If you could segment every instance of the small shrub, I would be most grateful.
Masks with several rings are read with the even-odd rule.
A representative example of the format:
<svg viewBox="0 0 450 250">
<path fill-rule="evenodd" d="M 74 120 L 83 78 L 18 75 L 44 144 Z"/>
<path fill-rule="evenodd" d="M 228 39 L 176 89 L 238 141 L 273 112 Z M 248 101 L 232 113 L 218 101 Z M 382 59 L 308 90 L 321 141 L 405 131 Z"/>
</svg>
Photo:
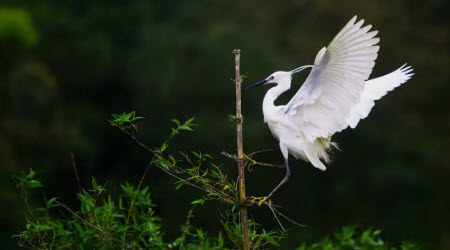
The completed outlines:
<svg viewBox="0 0 450 250">
<path fill-rule="evenodd" d="M 38 215 L 28 206 L 28 196 L 30 189 L 43 186 L 36 178 L 32 170 L 27 174 L 15 178 L 23 199 L 28 208 L 26 228 L 17 235 L 20 246 L 26 247 L 50 249 L 56 248 L 103 249 L 171 249 L 175 248 L 184 249 L 234 249 L 242 247 L 242 227 L 239 220 L 237 205 L 239 206 L 237 189 L 235 181 L 230 181 L 210 155 L 200 152 L 192 151 L 188 153 L 180 152 L 178 156 L 170 155 L 167 150 L 172 138 L 183 131 L 192 131 L 194 124 L 192 118 L 183 123 L 173 118 L 175 126 L 165 141 L 158 147 L 150 147 L 141 142 L 136 135 L 138 128 L 137 123 L 143 117 L 136 117 L 134 111 L 129 113 L 114 114 L 109 122 L 113 126 L 118 128 L 127 135 L 140 146 L 151 153 L 151 159 L 138 185 L 134 186 L 127 183 L 121 186 L 121 194 L 115 198 L 111 196 L 105 186 L 99 184 L 92 177 L 91 188 L 82 190 L 77 196 L 80 203 L 79 209 L 73 210 L 54 198 L 49 199 L 44 202 L 45 207 L 40 209 Z M 181 225 L 180 236 L 172 241 L 165 240 L 161 231 L 161 218 L 155 215 L 148 187 L 142 187 L 143 180 L 150 167 L 156 167 L 176 179 L 175 185 L 177 190 L 185 186 L 191 186 L 203 192 L 203 196 L 191 202 L 193 207 L 188 213 L 185 225 Z M 202 205 L 209 200 L 217 200 L 226 205 L 221 221 L 226 233 L 226 237 L 221 233 L 216 237 L 209 236 L 207 232 L 191 224 L 194 208 Z M 253 248 L 265 248 L 269 246 L 277 246 L 282 234 L 275 232 L 267 232 L 258 224 L 249 219 L 250 233 Z"/>
<path fill-rule="evenodd" d="M 56 198 L 45 199 L 42 208 L 33 211 L 28 202 L 30 190 L 42 187 L 41 182 L 37 180 L 33 170 L 15 177 L 16 183 L 27 210 L 26 218 L 27 222 L 25 229 L 14 236 L 18 239 L 19 246 L 40 249 L 208 249 L 243 249 L 243 233 L 239 213 L 239 206 L 249 205 L 239 203 L 236 181 L 230 181 L 210 155 L 200 152 L 179 153 L 177 157 L 168 153 L 169 145 L 173 137 L 183 131 L 192 131 L 193 118 L 183 123 L 175 119 L 173 121 L 175 125 L 168 137 L 159 147 L 150 147 L 141 142 L 136 135 L 138 128 L 137 123 L 143 117 L 136 117 L 134 111 L 113 116 L 109 122 L 112 126 L 117 127 L 139 145 L 151 154 L 151 159 L 137 186 L 126 183 L 122 185 L 120 194 L 113 198 L 105 186 L 98 184 L 93 177 L 90 188 L 82 190 L 76 195 L 80 205 L 78 209 L 71 209 Z M 142 187 L 143 181 L 150 167 L 156 167 L 176 179 L 176 189 L 186 186 L 194 187 L 203 193 L 202 197 L 191 202 L 192 207 L 187 214 L 186 223 L 180 226 L 180 235 L 172 240 L 166 240 L 161 229 L 161 218 L 155 214 L 154 207 L 148 187 Z M 399 248 L 390 247 L 379 235 L 381 231 L 369 229 L 358 234 L 355 227 L 344 227 L 342 231 L 317 243 L 309 245 L 303 244 L 297 250 L 343 250 L 348 249 L 405 250 L 418 249 L 413 245 L 405 243 Z M 224 233 L 220 232 L 217 237 L 210 236 L 207 232 L 191 224 L 195 208 L 211 200 L 216 200 L 225 206 L 220 221 L 223 227 Z M 280 240 L 286 236 L 285 232 L 267 231 L 259 224 L 252 220 L 248 220 L 248 232 L 251 249 L 268 249 L 278 247 Z M 246 163 L 249 168 L 257 163 L 249 157 Z M 268 203 L 275 217 L 278 212 Z"/>
<path fill-rule="evenodd" d="M 86 249 L 169 249 L 177 248 L 188 249 L 221 249 L 225 248 L 222 233 L 216 238 L 210 237 L 201 229 L 193 227 L 189 222 L 192 217 L 192 209 L 188 216 L 188 222 L 181 227 L 181 235 L 172 241 L 164 241 L 161 229 L 161 218 L 155 215 L 154 204 L 151 199 L 148 187 L 142 189 L 136 194 L 136 188 L 128 183 L 121 185 L 121 192 L 116 200 L 108 194 L 107 189 L 92 179 L 91 189 L 83 191 L 77 195 L 80 205 L 79 210 L 74 211 L 54 198 L 46 200 L 43 207 L 38 210 L 39 214 L 27 218 L 27 224 L 25 229 L 15 236 L 19 241 L 19 246 L 43 249 L 65 249 L 69 248 Z M 34 179 L 26 179 L 34 184 L 39 182 Z M 128 214 L 130 215 L 128 227 L 125 222 Z M 134 199 L 132 211 L 130 205 Z"/>
<path fill-rule="evenodd" d="M 392 246 L 382 239 L 380 235 L 382 231 L 378 230 L 374 230 L 370 228 L 360 232 L 356 226 L 346 226 L 342 228 L 341 232 L 335 233 L 332 237 L 328 236 L 323 239 L 319 242 L 310 245 L 304 244 L 296 249 L 299 250 L 417 250 L 420 248 L 413 244 L 405 242 L 403 242 L 399 248 Z"/>
</svg>

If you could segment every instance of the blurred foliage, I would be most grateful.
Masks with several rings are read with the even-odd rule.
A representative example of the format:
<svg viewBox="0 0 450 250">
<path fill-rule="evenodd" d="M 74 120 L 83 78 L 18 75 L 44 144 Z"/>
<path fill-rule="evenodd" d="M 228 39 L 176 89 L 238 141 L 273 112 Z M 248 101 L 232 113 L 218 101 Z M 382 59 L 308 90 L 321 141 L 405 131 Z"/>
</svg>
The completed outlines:
<svg viewBox="0 0 450 250">
<path fill-rule="evenodd" d="M 5 48 L 6 46 L 19 47 L 21 46 L 27 48 L 34 46 L 37 42 L 37 33 L 31 22 L 29 14 L 25 11 L 18 9 L 0 8 L 0 48 Z"/>
<path fill-rule="evenodd" d="M 419 250 L 420 248 L 411 243 L 403 242 L 398 248 L 391 246 L 380 237 L 381 230 L 374 230 L 370 228 L 363 231 L 360 231 L 357 227 L 353 226 L 347 226 L 342 228 L 342 231 L 334 234 L 333 237 L 326 237 L 319 242 L 310 245 L 304 244 L 295 250 L 357 250 L 361 249 L 368 250 Z"/>
<path fill-rule="evenodd" d="M 72 195 L 77 189 L 69 152 L 74 152 L 82 183 L 89 183 L 91 175 L 117 185 L 125 179 L 137 183 L 148 161 L 148 152 L 133 149 L 128 139 L 104 125 L 109 113 L 134 109 L 152 122 L 138 127 L 143 140 L 154 145 L 164 141 L 167 130 L 164 122 L 175 116 L 185 120 L 195 115 L 199 132 L 182 136 L 171 149 L 175 153 L 179 147 L 197 152 L 199 148 L 206 149 L 217 159 L 222 151 L 235 152 L 234 126 L 227 122 L 227 115 L 234 113 L 233 59 L 231 52 L 236 48 L 242 49 L 242 71 L 246 77 L 243 86 L 262 79 L 275 70 L 289 69 L 311 63 L 318 50 L 327 44 L 348 19 L 357 14 L 380 31 L 381 47 L 373 75 L 378 76 L 390 72 L 407 61 L 417 72 L 410 81 L 378 102 L 369 117 L 360 123 L 356 129 L 338 134 L 334 139 L 343 151 L 334 154 L 334 161 L 324 174 L 301 161 L 291 162 L 293 176 L 274 199 L 283 206 L 283 213 L 308 225 L 306 229 L 291 229 L 288 237 L 280 242 L 282 248 L 293 248 L 301 242 L 315 242 L 328 233 L 348 224 L 359 224 L 364 228 L 372 226 L 383 229 L 384 235 L 394 243 L 405 239 L 436 249 L 450 249 L 450 182 L 450 159 L 445 155 L 450 149 L 450 118 L 447 101 L 450 97 L 450 65 L 449 0 L 428 1 L 404 0 L 390 2 L 350 0 L 337 3 L 331 0 L 243 1 L 165 1 L 101 2 L 4 0 L 0 13 L 0 117 L 0 204 L 0 245 L 11 249 L 16 242 L 9 236 L 17 232 L 18 225 L 26 225 L 22 215 L 26 210 L 14 191 L 14 181 L 9 177 L 18 172 L 33 168 L 44 176 L 45 189 L 71 204 L 76 203 Z M 275 149 L 257 157 L 259 161 L 278 163 L 282 161 L 276 142 L 263 122 L 261 108 L 263 89 L 243 93 L 244 145 L 246 153 L 269 148 Z M 200 196 L 197 192 L 182 191 L 176 192 L 165 184 L 172 179 L 156 171 L 151 172 L 146 183 L 152 184 L 152 198 L 159 205 L 155 209 L 164 220 L 161 225 L 167 236 L 175 237 L 191 202 Z M 266 194 L 284 176 L 277 168 L 251 172 L 247 177 L 249 195 Z M 221 226 L 214 205 L 206 204 L 199 209 L 204 216 L 195 218 L 196 222 L 215 235 Z M 268 228 L 278 227 L 269 210 L 250 210 L 251 215 Z M 292 90 L 280 98 L 279 103 L 287 101 L 299 86 L 306 74 L 295 77 Z M 34 207 L 41 196 L 36 193 L 29 198 L 30 207 Z M 236 171 L 224 169 L 225 174 L 236 178 Z"/>
</svg>

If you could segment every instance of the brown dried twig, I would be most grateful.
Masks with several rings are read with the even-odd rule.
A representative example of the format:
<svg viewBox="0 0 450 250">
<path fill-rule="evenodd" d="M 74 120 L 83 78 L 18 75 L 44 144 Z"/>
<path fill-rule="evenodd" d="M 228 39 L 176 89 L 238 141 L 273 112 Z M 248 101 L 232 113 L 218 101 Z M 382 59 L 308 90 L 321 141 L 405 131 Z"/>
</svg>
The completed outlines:
<svg viewBox="0 0 450 250">
<path fill-rule="evenodd" d="M 248 155 L 246 154 L 244 154 L 244 158 L 246 162 L 247 167 L 258 166 L 264 167 L 279 168 L 285 168 L 285 166 L 284 165 L 280 165 L 268 163 L 259 162 L 250 157 L 258 152 L 254 152 Z M 223 151 L 222 154 L 223 155 L 236 161 L 237 161 L 237 156 Z"/>
<path fill-rule="evenodd" d="M 72 161 L 72 163 L 75 175 L 77 181 L 78 187 L 80 193 L 82 192 L 82 188 L 80 180 L 77 169 L 75 162 L 74 153 L 72 152 L 70 152 Z"/>
</svg>

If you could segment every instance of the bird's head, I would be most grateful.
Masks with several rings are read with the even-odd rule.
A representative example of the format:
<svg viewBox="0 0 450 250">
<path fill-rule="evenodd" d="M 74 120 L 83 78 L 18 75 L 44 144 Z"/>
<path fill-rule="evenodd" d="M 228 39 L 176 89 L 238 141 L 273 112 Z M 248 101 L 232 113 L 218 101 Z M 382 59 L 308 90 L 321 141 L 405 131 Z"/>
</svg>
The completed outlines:
<svg viewBox="0 0 450 250">
<path fill-rule="evenodd" d="M 282 71 L 278 71 L 271 74 L 266 78 L 258 82 L 251 85 L 246 88 L 248 91 L 248 89 L 262 85 L 267 85 L 273 83 L 278 84 L 276 85 L 283 84 L 289 84 L 290 86 L 291 78 L 291 72 Z"/>
</svg>

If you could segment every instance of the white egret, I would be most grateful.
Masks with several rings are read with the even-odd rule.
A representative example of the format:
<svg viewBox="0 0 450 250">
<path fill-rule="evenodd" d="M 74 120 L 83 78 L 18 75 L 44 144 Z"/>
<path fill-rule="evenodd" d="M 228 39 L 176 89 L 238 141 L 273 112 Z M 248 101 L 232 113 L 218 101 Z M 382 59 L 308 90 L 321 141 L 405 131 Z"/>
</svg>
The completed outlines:
<svg viewBox="0 0 450 250">
<path fill-rule="evenodd" d="M 360 120 L 366 118 L 374 105 L 374 101 L 379 99 L 395 88 L 406 82 L 413 75 L 411 66 L 404 65 L 398 69 L 386 75 L 373 79 L 368 80 L 374 66 L 379 48 L 377 35 L 378 31 L 370 31 L 372 25 L 362 26 L 365 20 L 358 20 L 355 15 L 338 33 L 327 47 L 323 47 L 318 53 L 314 61 L 314 65 L 303 66 L 290 71 L 279 71 L 275 72 L 265 79 L 246 88 L 247 89 L 261 85 L 275 83 L 276 85 L 268 90 L 263 101 L 263 109 L 264 119 L 273 135 L 278 140 L 281 152 L 285 160 L 286 175 L 270 194 L 260 199 L 259 205 L 269 198 L 288 180 L 290 174 L 288 155 L 292 155 L 297 159 L 301 159 L 311 163 L 315 167 L 321 170 L 327 169 L 324 163 L 329 163 L 330 159 L 328 154 L 331 149 L 338 146 L 331 139 L 334 134 L 348 127 L 354 128 Z M 286 105 L 274 106 L 274 101 L 284 92 L 290 89 L 293 74 L 301 71 L 307 68 L 312 68 L 310 74 L 297 92 Z"/>
</svg>

